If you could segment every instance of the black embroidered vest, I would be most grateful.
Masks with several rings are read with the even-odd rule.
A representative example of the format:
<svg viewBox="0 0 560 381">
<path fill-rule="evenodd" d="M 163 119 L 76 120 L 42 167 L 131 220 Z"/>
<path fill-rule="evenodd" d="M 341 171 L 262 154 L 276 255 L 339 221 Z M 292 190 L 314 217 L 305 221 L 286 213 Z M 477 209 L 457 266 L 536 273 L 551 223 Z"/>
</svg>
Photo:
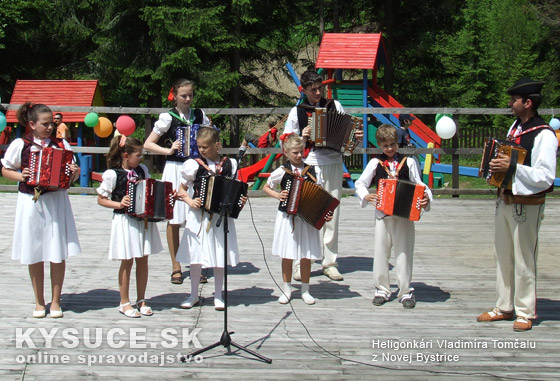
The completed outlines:
<svg viewBox="0 0 560 381">
<path fill-rule="evenodd" d="M 375 175 L 370 185 L 375 184 L 376 189 L 380 179 L 385 179 L 389 177 L 389 175 L 385 169 L 381 165 L 387 158 L 386 154 L 381 154 L 378 159 L 380 160 L 380 164 L 377 166 Z M 398 179 L 400 180 L 411 181 L 410 176 L 409 170 L 407 162 L 408 157 L 404 162 L 398 174 Z M 398 154 L 396 154 L 393 159 L 398 163 L 405 157 Z"/>
<path fill-rule="evenodd" d="M 112 170 L 116 171 L 117 177 L 115 188 L 111 194 L 111 200 L 113 201 L 120 202 L 124 197 L 127 193 L 128 171 L 122 168 L 117 168 Z M 146 178 L 146 174 L 141 166 L 136 167 L 132 170 L 135 171 L 138 176 L 137 179 L 142 179 Z M 124 208 L 120 209 L 114 209 L 114 213 L 121 214 L 125 213 L 125 209 Z"/>
<path fill-rule="evenodd" d="M 186 127 L 186 124 L 181 120 L 170 114 L 172 118 L 170 126 L 166 133 L 166 136 L 169 141 L 173 142 L 177 140 L 177 128 L 180 126 Z M 201 109 L 193 109 L 194 116 L 194 120 L 191 122 L 194 124 L 202 124 L 203 120 L 203 113 Z M 169 161 L 183 162 L 187 160 L 187 158 L 177 156 L 177 151 L 175 153 L 166 157 L 166 160 Z M 177 115 L 180 115 L 179 111 L 175 108 L 169 111 Z"/>
</svg>

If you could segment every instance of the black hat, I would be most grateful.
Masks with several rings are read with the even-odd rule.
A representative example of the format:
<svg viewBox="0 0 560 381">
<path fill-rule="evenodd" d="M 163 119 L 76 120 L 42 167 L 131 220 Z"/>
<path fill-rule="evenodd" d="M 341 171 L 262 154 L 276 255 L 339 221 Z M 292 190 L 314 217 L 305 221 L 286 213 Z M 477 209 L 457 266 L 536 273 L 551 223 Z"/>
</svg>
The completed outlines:
<svg viewBox="0 0 560 381">
<path fill-rule="evenodd" d="M 536 81 L 528 77 L 524 77 L 516 81 L 513 86 L 507 89 L 507 94 L 512 95 L 519 95 L 519 96 L 535 94 L 539 94 L 545 82 L 541 81 Z"/>
<path fill-rule="evenodd" d="M 416 119 L 415 117 L 409 114 L 400 114 L 399 117 L 399 122 L 401 122 L 401 123 L 406 120 L 408 120 L 412 121 Z"/>
</svg>

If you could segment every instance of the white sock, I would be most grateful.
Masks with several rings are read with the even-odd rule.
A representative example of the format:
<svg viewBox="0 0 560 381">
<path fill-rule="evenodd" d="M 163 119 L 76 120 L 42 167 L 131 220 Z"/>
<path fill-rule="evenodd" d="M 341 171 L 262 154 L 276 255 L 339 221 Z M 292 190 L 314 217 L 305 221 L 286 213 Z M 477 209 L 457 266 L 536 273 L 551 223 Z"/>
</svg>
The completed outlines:
<svg viewBox="0 0 560 381">
<path fill-rule="evenodd" d="M 200 264 L 191 264 L 190 267 L 191 289 L 191 296 L 198 297 L 199 292 L 198 287 L 199 289 L 201 270 L 202 272 L 202 265 Z"/>
<path fill-rule="evenodd" d="M 302 283 L 301 288 L 301 296 L 305 303 L 308 304 L 313 304 L 315 303 L 315 299 L 313 298 L 309 292 L 309 283 Z"/>
<path fill-rule="evenodd" d="M 282 294 L 278 299 L 279 303 L 283 304 L 287 304 L 291 298 L 291 282 L 283 282 L 282 289 L 283 293 Z"/>
<path fill-rule="evenodd" d="M 214 298 L 217 299 L 222 299 L 222 292 L 224 280 L 224 268 L 214 267 L 214 275 L 215 287 Z"/>
</svg>

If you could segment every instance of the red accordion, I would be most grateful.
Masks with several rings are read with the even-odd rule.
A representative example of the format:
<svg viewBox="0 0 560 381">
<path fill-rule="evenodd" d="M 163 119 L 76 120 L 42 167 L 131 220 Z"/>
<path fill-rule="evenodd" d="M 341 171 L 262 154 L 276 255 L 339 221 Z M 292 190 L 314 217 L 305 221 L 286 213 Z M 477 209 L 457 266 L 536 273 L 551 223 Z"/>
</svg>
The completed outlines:
<svg viewBox="0 0 560 381">
<path fill-rule="evenodd" d="M 157 180 L 149 178 L 136 181 L 127 181 L 127 193 L 130 197 L 131 201 L 131 205 L 126 208 L 126 213 L 133 216 L 155 222 L 165 220 L 171 220 L 173 216 L 174 199 L 173 198 L 173 187 L 171 182 Z"/>
<path fill-rule="evenodd" d="M 68 189 L 70 186 L 70 181 L 71 171 L 70 166 L 73 160 L 73 152 L 69 150 L 53 147 L 46 147 L 38 151 L 30 152 L 29 164 L 29 168 L 31 175 L 27 181 L 28 186 L 40 187 L 47 190 Z"/>
<path fill-rule="evenodd" d="M 417 184 L 406 181 L 395 179 L 380 179 L 377 189 L 377 209 L 388 215 L 393 215 L 406 218 L 412 221 L 419 221 L 421 213 L 420 201 L 424 198 L 425 190 L 425 185 Z"/>
<path fill-rule="evenodd" d="M 313 182 L 304 180 L 304 178 L 286 173 L 287 179 L 285 183 L 285 188 L 289 193 L 286 201 L 280 201 L 279 210 L 293 215 L 297 215 L 317 229 L 321 229 L 326 221 L 326 217 L 332 213 L 340 203 L 339 200 L 333 197 L 325 190 Z"/>
</svg>

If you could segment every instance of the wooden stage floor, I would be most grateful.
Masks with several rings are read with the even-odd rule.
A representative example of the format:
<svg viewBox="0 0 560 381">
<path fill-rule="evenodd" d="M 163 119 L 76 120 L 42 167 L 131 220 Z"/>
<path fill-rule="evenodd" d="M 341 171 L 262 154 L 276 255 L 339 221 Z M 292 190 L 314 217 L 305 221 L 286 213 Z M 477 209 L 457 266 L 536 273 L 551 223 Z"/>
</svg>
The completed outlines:
<svg viewBox="0 0 560 381">
<path fill-rule="evenodd" d="M 345 281 L 333 282 L 321 274 L 319 263 L 312 267 L 311 292 L 318 300 L 314 306 L 305 305 L 295 290 L 292 305 L 279 305 L 280 260 L 270 254 L 277 202 L 269 198 L 253 198 L 236 223 L 242 263 L 229 271 L 229 294 L 228 327 L 235 342 L 271 359 L 273 363 L 267 364 L 244 352 L 235 350 L 228 356 L 223 346 L 218 346 L 185 365 L 178 358 L 219 340 L 223 330 L 223 312 L 214 311 L 212 297 L 214 282 L 210 275 L 208 284 L 201 285 L 202 305 L 187 311 L 177 307 L 190 291 L 188 268 L 184 266 L 185 284 L 170 285 L 170 262 L 167 250 L 150 258 L 150 277 L 147 294 L 155 316 L 130 319 L 116 312 L 119 301 L 117 274 L 119 263 L 107 260 L 111 212 L 97 205 L 95 196 L 71 196 L 83 253 L 68 260 L 62 303 L 64 319 L 32 319 L 33 295 L 26 266 L 10 259 L 16 193 L 1 193 L 0 198 L 2 205 L 0 279 L 3 296 L 0 300 L 0 380 L 14 380 L 48 378 L 89 379 L 166 379 L 191 378 L 280 380 L 313 379 L 335 380 L 364 378 L 373 379 L 557 379 L 560 368 L 560 298 L 559 293 L 560 199 L 549 199 L 540 234 L 540 252 L 538 262 L 538 319 L 530 332 L 513 333 L 512 322 L 476 323 L 475 316 L 493 307 L 495 300 L 495 268 L 493 254 L 494 200 L 486 198 L 435 199 L 431 210 L 417 223 L 413 278 L 418 304 L 414 310 L 405 310 L 395 299 L 381 307 L 372 306 L 373 208 L 361 209 L 356 198 L 346 197 L 342 199 L 339 267 Z M 160 223 L 160 231 L 165 248 L 165 225 Z M 46 295 L 51 294 L 47 276 Z"/>
</svg>

